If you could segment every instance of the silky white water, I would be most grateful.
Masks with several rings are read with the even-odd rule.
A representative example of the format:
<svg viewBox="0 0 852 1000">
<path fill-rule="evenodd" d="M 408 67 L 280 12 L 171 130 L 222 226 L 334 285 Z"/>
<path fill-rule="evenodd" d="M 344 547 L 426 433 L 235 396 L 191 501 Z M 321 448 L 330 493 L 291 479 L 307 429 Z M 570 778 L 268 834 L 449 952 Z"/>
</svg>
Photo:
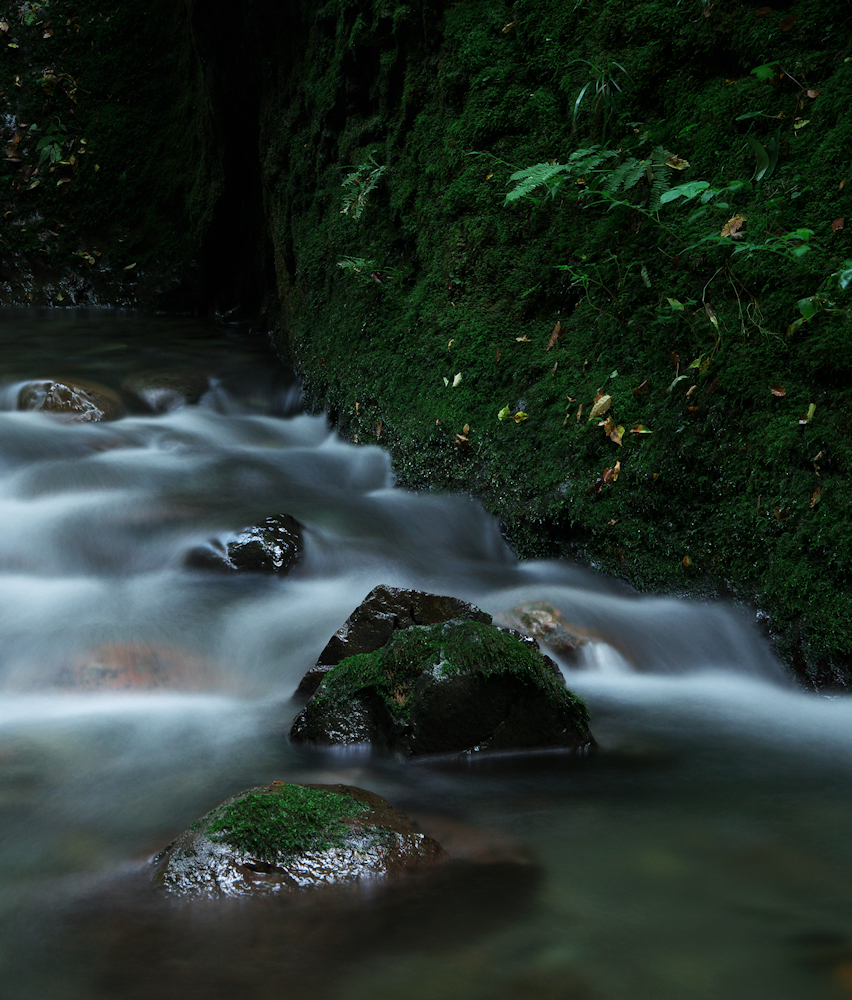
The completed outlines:
<svg viewBox="0 0 852 1000">
<path fill-rule="evenodd" d="M 338 441 L 322 417 L 299 412 L 298 389 L 261 347 L 184 322 L 133 317 L 7 313 L 0 317 L 0 371 L 0 643 L 0 984 L 0 996 L 56 998 L 313 995 L 346 998 L 704 998 L 792 1000 L 852 996 L 852 920 L 849 913 L 852 702 L 805 694 L 787 677 L 746 617 L 724 606 L 640 596 L 563 561 L 517 562 L 491 519 L 469 498 L 409 493 L 395 487 L 387 456 L 377 446 L 357 447 Z M 360 753 L 325 753 L 292 746 L 286 740 L 296 684 L 329 638 L 373 586 L 382 583 L 459 596 L 497 616 L 523 601 L 545 600 L 597 638 L 565 676 L 588 702 L 600 751 L 585 759 L 553 753 L 450 762 L 404 763 Z M 434 813 L 513 837 L 538 866 L 520 889 L 516 872 L 365 908 L 322 927 L 264 935 L 270 915 L 244 909 L 184 918 L 151 908 L 137 879 L 146 860 L 196 817 L 241 788 L 273 780 L 338 781 L 373 789 L 415 815 Z M 14 409 L 18 387 L 25 379 L 74 375 L 114 386 L 135 370 L 173 366 L 205 371 L 212 387 L 196 406 L 82 426 Z M 187 569 L 192 547 L 284 512 L 304 525 L 304 553 L 286 578 Z M 89 683 L 93 664 L 125 663 L 127 651 L 152 651 L 175 671 L 175 683 L 126 691 Z"/>
</svg>

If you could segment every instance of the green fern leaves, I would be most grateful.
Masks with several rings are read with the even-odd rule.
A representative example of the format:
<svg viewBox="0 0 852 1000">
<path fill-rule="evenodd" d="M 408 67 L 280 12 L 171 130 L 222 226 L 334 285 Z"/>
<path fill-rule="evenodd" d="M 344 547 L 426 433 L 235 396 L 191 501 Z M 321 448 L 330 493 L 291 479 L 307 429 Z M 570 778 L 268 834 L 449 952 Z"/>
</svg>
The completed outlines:
<svg viewBox="0 0 852 1000">
<path fill-rule="evenodd" d="M 645 181 L 649 211 L 658 211 L 663 197 L 670 187 L 670 172 L 666 163 L 670 154 L 661 146 L 655 147 L 650 156 L 643 159 L 632 157 L 622 160 L 616 151 L 594 146 L 573 152 L 566 163 L 540 163 L 515 172 L 509 178 L 516 186 L 505 195 L 504 205 L 525 198 L 539 203 L 545 197 L 553 198 L 566 180 L 574 180 L 579 194 L 591 192 L 608 196 L 622 195 L 638 187 L 641 182 Z M 534 193 L 541 188 L 546 189 L 538 198 Z"/>
</svg>

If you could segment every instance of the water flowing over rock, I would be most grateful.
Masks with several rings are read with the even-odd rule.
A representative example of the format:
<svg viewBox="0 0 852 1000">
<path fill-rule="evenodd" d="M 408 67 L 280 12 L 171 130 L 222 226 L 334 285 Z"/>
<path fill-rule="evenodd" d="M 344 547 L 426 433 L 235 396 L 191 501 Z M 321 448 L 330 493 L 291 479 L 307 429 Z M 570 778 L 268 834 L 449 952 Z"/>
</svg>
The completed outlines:
<svg viewBox="0 0 852 1000">
<path fill-rule="evenodd" d="M 125 410 L 118 395 L 111 388 L 93 383 L 74 381 L 60 381 L 47 379 L 28 382 L 19 390 L 18 405 L 19 410 L 36 410 L 56 415 L 69 422 L 98 422 L 118 419 Z"/>
<path fill-rule="evenodd" d="M 200 372 L 189 370 L 158 370 L 137 371 L 123 380 L 121 388 L 132 407 L 147 412 L 159 413 L 170 412 L 183 406 L 197 403 L 203 394 L 210 386 L 210 382 L 206 375 Z"/>
<path fill-rule="evenodd" d="M 491 616 L 470 604 L 457 598 L 380 585 L 373 589 L 330 640 L 321 653 L 316 666 L 306 673 L 297 690 L 297 695 L 307 697 L 315 692 L 325 674 L 346 657 L 374 652 L 386 644 L 395 632 L 416 625 L 431 625 L 454 619 L 468 619 L 491 625 Z"/>
<path fill-rule="evenodd" d="M 185 649 L 144 643 L 105 643 L 75 657 L 69 664 L 63 665 L 56 679 L 57 686 L 64 689 L 81 691 L 110 690 L 136 691 L 165 689 L 189 691 L 202 690 L 221 675 L 221 667 Z"/>
<path fill-rule="evenodd" d="M 420 832 L 414 822 L 375 793 L 345 785 L 300 785 L 279 783 L 249 789 L 221 804 L 193 824 L 154 859 L 152 877 L 154 885 L 175 896 L 208 898 L 274 895 L 390 877 L 407 871 L 439 864 L 448 857 L 436 841 Z"/>
<path fill-rule="evenodd" d="M 521 603 L 498 616 L 498 624 L 513 628 L 525 633 L 544 645 L 562 659 L 570 662 L 577 659 L 578 651 L 589 642 L 591 637 L 586 630 L 581 629 L 567 621 L 559 610 L 547 602 L 535 601 Z"/>
<path fill-rule="evenodd" d="M 302 533 L 300 524 L 290 515 L 283 514 L 266 518 L 262 524 L 246 528 L 227 541 L 213 539 L 205 545 L 195 547 L 187 554 L 186 564 L 191 568 L 225 571 L 247 571 L 286 574 L 298 559 L 302 546 Z"/>
<path fill-rule="evenodd" d="M 458 753 L 468 751 L 555 747 L 586 749 L 594 745 L 585 704 L 567 689 L 558 669 L 538 648 L 533 641 L 479 621 L 453 620 L 430 626 L 415 625 L 394 633 L 386 645 L 374 652 L 349 657 L 327 673 L 313 697 L 295 719 L 289 736 L 295 741 L 326 745 L 369 742 L 406 755 Z"/>
</svg>

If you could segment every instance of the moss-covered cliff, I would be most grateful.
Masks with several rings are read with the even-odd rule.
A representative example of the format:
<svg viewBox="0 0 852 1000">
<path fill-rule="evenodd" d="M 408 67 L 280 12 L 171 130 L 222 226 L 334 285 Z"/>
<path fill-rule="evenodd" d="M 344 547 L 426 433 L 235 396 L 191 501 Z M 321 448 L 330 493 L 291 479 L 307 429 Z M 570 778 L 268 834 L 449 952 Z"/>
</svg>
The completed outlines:
<svg viewBox="0 0 852 1000">
<path fill-rule="evenodd" d="M 50 14 L 53 37 L 25 36 L 25 15 L 8 30 L 30 52 L 57 41 L 53 90 L 46 101 L 42 59 L 32 56 L 23 75 L 6 47 L 6 95 L 33 97 L 13 128 L 34 120 L 36 141 L 59 121 L 68 132 L 62 156 L 78 155 L 67 185 L 28 175 L 7 155 L 12 188 L 4 254 L 19 274 L 42 253 L 25 221 L 38 212 L 38 234 L 53 216 L 65 227 L 41 245 L 50 265 L 102 272 L 122 290 L 132 263 L 152 275 L 150 292 L 127 300 L 161 304 L 169 287 L 184 305 L 230 313 L 266 307 L 278 313 L 278 344 L 297 363 L 313 405 L 327 407 L 345 435 L 390 447 L 402 483 L 473 491 L 498 515 L 521 555 L 563 552 L 646 589 L 732 594 L 760 605 L 784 655 L 817 684 L 844 680 L 852 663 L 850 444 L 852 413 L 850 346 L 852 189 L 852 13 L 844 1 L 786 0 L 771 7 L 743 0 L 640 0 L 632 5 L 596 0 L 413 0 L 222 4 L 53 0 L 12 6 Z M 505 205 L 515 171 L 537 164 L 544 183 Z"/>
<path fill-rule="evenodd" d="M 336 1 L 303 13 L 306 41 L 286 84 L 264 100 L 261 153 L 283 314 L 282 343 L 298 362 L 314 404 L 328 407 L 346 435 L 388 445 L 403 483 L 471 489 L 499 516 L 522 555 L 561 550 L 646 588 L 735 593 L 764 607 L 783 652 L 820 683 L 843 675 L 852 646 L 849 590 L 852 526 L 848 477 L 850 454 L 850 241 L 845 224 L 852 188 L 852 48 L 848 5 L 802 0 L 773 8 L 732 0 L 702 3 L 519 0 L 514 3 L 399 4 Z M 565 162 L 574 151 L 597 147 L 619 153 L 587 176 L 566 174 L 560 188 L 503 205 L 513 171 L 538 163 Z M 653 191 L 692 181 L 711 186 L 660 205 Z M 612 168 L 639 160 L 637 183 L 618 187 Z M 597 395 L 611 396 L 610 411 L 588 420 Z"/>
</svg>

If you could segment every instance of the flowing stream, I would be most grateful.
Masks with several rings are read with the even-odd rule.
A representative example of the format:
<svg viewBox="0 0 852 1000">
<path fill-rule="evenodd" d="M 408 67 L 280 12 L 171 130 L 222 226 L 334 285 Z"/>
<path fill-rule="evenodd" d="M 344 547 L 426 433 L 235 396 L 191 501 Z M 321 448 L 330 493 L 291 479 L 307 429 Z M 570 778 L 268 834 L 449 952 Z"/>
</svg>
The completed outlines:
<svg viewBox="0 0 852 1000">
<path fill-rule="evenodd" d="M 0 997 L 26 999 L 327 997 L 336 1000 L 720 1000 L 826 1000 L 852 996 L 851 836 L 852 702 L 804 694 L 789 680 L 748 622 L 724 606 L 645 598 L 563 561 L 516 562 L 493 520 L 468 498 L 410 493 L 395 487 L 387 456 L 376 446 L 356 447 L 337 440 L 323 418 L 300 412 L 298 385 L 258 344 L 184 321 L 101 314 L 7 312 L 0 315 L 0 952 Z M 561 753 L 406 763 L 362 752 L 322 752 L 288 744 L 292 692 L 327 640 L 374 585 L 381 583 L 459 596 L 497 616 L 523 601 L 547 601 L 597 638 L 565 676 L 589 704 L 600 752 L 583 758 Z M 378 791 L 404 810 L 513 845 L 532 860 L 392 893 L 329 913 L 284 914 L 256 901 L 178 910 L 150 901 L 144 882 L 144 862 L 198 816 L 237 790 L 274 780 L 350 783 Z M 76 424 L 15 408 L 20 384 L 32 378 L 77 376 L 112 386 L 144 369 L 190 369 L 210 379 L 200 403 L 155 415 L 127 415 L 113 422 Z M 304 557 L 287 577 L 187 569 L 186 555 L 195 545 L 285 512 L 305 525 Z M 177 684 L 114 690 L 91 679 L 114 676 L 140 655 L 177 678 Z"/>
</svg>

